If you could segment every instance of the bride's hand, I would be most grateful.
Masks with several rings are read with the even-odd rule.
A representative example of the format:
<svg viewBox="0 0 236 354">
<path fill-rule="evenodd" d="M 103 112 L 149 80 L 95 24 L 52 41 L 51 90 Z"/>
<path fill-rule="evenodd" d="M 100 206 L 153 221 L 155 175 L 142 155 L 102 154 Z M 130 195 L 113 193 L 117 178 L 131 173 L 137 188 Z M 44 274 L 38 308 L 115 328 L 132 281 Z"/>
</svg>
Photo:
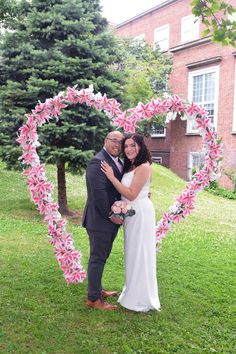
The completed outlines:
<svg viewBox="0 0 236 354">
<path fill-rule="evenodd" d="M 101 169 L 105 174 L 110 181 L 113 177 L 114 179 L 114 173 L 112 168 L 107 162 L 103 161 L 101 163 Z"/>
</svg>

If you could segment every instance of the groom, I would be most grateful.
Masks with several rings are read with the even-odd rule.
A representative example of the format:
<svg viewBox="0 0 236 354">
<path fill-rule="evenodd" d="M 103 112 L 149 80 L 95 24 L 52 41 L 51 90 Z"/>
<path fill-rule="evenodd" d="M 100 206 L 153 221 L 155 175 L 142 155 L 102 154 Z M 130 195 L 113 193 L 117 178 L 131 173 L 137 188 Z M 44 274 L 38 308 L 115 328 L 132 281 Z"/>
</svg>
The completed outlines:
<svg viewBox="0 0 236 354">
<path fill-rule="evenodd" d="M 116 296 L 118 292 L 112 291 L 107 291 L 102 288 L 102 278 L 104 267 L 112 248 L 112 245 L 120 226 L 110 221 L 109 216 L 111 206 L 116 200 L 120 200 L 120 196 L 106 176 L 101 170 L 101 161 L 105 160 L 112 167 L 116 177 L 121 181 L 123 167 L 121 162 L 118 158 L 121 151 L 121 146 L 123 138 L 123 134 L 117 131 L 112 131 L 106 136 L 103 149 L 95 156 L 90 161 L 86 173 L 87 197 L 87 201 L 83 217 L 82 226 L 85 227 L 89 236 L 90 248 L 90 256 L 88 266 L 88 295 L 86 301 L 86 305 L 90 307 L 106 310 L 115 310 L 117 306 L 104 302 L 104 298 L 111 296 Z"/>
</svg>

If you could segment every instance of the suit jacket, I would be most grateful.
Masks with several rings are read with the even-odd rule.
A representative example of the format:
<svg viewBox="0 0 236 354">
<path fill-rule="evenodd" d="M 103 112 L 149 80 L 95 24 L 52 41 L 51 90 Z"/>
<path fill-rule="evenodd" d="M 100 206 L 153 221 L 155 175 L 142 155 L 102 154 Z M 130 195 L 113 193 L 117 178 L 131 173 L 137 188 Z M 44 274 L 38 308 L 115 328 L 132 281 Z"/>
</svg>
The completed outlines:
<svg viewBox="0 0 236 354">
<path fill-rule="evenodd" d="M 98 154 L 91 159 L 88 165 L 86 172 L 87 200 L 85 208 L 82 222 L 82 226 L 89 230 L 97 231 L 112 232 L 117 230 L 119 226 L 114 224 L 110 221 L 109 216 L 111 209 L 112 204 L 117 200 L 120 200 L 120 195 L 106 176 L 101 170 L 101 161 L 105 160 L 109 165 L 113 168 L 114 174 L 120 181 L 122 177 L 122 174 L 117 167 L 114 161 L 103 148 Z"/>
</svg>

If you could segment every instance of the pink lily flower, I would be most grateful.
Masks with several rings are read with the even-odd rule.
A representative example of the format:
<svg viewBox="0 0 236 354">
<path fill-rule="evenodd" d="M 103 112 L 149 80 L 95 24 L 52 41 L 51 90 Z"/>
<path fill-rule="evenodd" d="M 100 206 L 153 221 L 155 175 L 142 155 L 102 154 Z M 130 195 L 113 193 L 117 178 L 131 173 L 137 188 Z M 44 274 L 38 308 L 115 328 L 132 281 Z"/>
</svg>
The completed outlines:
<svg viewBox="0 0 236 354">
<path fill-rule="evenodd" d="M 120 105 L 120 103 L 119 103 L 114 99 L 110 99 L 107 104 L 106 106 L 106 110 L 110 112 L 113 115 L 117 115 L 121 114 L 121 110 L 119 109 Z"/>
<path fill-rule="evenodd" d="M 140 102 L 136 108 L 136 113 L 140 114 L 144 120 L 146 117 L 147 119 L 151 118 L 152 112 L 151 106 L 150 103 L 144 104 Z"/>
<path fill-rule="evenodd" d="M 48 225 L 48 232 L 51 237 L 49 241 L 54 247 L 57 259 L 64 274 L 65 279 L 68 284 L 81 282 L 85 279 L 86 275 L 80 263 L 81 254 L 74 248 L 72 236 L 66 232 L 65 228 L 66 222 L 61 216 L 58 210 L 59 206 L 52 202 L 51 192 L 54 186 L 47 180 L 43 164 L 41 165 L 36 149 L 39 145 L 37 131 L 37 127 L 43 124 L 50 119 L 58 117 L 66 106 L 65 101 L 74 104 L 80 102 L 106 112 L 108 116 L 112 117 L 113 123 L 125 130 L 123 131 L 134 133 L 138 127 L 136 124 L 145 119 L 151 119 L 154 115 L 172 112 L 174 120 L 177 113 L 184 113 L 196 117 L 197 129 L 199 129 L 203 136 L 203 145 L 206 152 L 204 159 L 205 166 L 193 176 L 193 180 L 187 184 L 185 189 L 177 199 L 177 203 L 171 208 L 169 213 L 165 213 L 159 222 L 156 227 L 156 239 L 159 243 L 170 229 L 173 222 L 177 223 L 184 219 L 191 211 L 194 207 L 196 193 L 203 189 L 212 180 L 218 176 L 220 172 L 219 165 L 223 152 L 223 148 L 222 144 L 217 142 L 217 136 L 211 127 L 211 121 L 205 110 L 194 103 L 188 104 L 184 103 L 177 95 L 170 97 L 163 101 L 159 99 L 153 99 L 147 104 L 139 103 L 139 105 L 123 112 L 120 109 L 120 104 L 114 99 L 108 99 L 106 95 L 97 94 L 95 95 L 88 89 L 77 90 L 77 85 L 72 88 L 68 87 L 66 93 L 61 93 L 53 98 L 47 100 L 43 103 L 39 103 L 32 112 L 32 114 L 26 115 L 27 122 L 19 131 L 19 135 L 17 140 L 21 146 L 23 154 L 20 158 L 23 164 L 29 164 L 30 168 L 24 170 L 23 174 L 27 177 L 27 182 L 31 197 L 41 214 L 44 215 L 44 220 Z"/>
</svg>

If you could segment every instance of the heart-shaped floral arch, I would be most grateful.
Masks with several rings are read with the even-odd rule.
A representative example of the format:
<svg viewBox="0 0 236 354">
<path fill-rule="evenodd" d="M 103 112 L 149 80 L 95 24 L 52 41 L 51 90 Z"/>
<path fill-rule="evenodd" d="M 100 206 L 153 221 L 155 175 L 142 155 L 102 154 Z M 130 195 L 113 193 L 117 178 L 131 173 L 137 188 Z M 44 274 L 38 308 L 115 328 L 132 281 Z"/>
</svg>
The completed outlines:
<svg viewBox="0 0 236 354">
<path fill-rule="evenodd" d="M 194 120 L 197 128 L 202 136 L 205 155 L 203 168 L 193 176 L 193 180 L 188 182 L 182 193 L 158 223 L 156 227 L 156 239 L 158 244 L 166 234 L 174 222 L 178 223 L 188 215 L 194 207 L 196 194 L 220 176 L 219 162 L 222 158 L 222 144 L 217 139 L 217 135 L 211 128 L 210 120 L 205 110 L 193 103 L 188 104 L 175 95 L 164 100 L 158 99 L 153 99 L 146 104 L 140 103 L 135 107 L 122 112 L 119 103 L 114 99 L 110 99 L 100 93 L 94 94 L 92 86 L 88 88 L 79 90 L 75 87 L 68 87 L 66 92 L 60 92 L 57 96 L 37 105 L 31 114 L 26 115 L 27 121 L 25 125 L 20 128 L 20 135 L 18 140 L 24 153 L 20 158 L 23 164 L 30 167 L 22 173 L 27 176 L 28 187 L 33 201 L 47 224 L 50 241 L 54 248 L 57 259 L 63 272 L 67 283 L 81 283 L 87 276 L 81 264 L 81 253 L 75 249 L 72 235 L 66 231 L 66 221 L 58 211 L 59 207 L 57 203 L 53 202 L 52 196 L 53 184 L 47 180 L 44 166 L 40 162 L 36 149 L 40 145 L 38 141 L 37 127 L 54 118 L 58 119 L 62 110 L 69 104 L 84 103 L 99 110 L 104 111 L 118 128 L 123 128 L 124 131 L 133 133 L 137 127 L 137 123 L 143 120 L 150 119 L 155 115 L 165 113 L 167 117 L 166 122 L 174 120 L 178 114 L 182 119 L 189 119 Z"/>
</svg>

